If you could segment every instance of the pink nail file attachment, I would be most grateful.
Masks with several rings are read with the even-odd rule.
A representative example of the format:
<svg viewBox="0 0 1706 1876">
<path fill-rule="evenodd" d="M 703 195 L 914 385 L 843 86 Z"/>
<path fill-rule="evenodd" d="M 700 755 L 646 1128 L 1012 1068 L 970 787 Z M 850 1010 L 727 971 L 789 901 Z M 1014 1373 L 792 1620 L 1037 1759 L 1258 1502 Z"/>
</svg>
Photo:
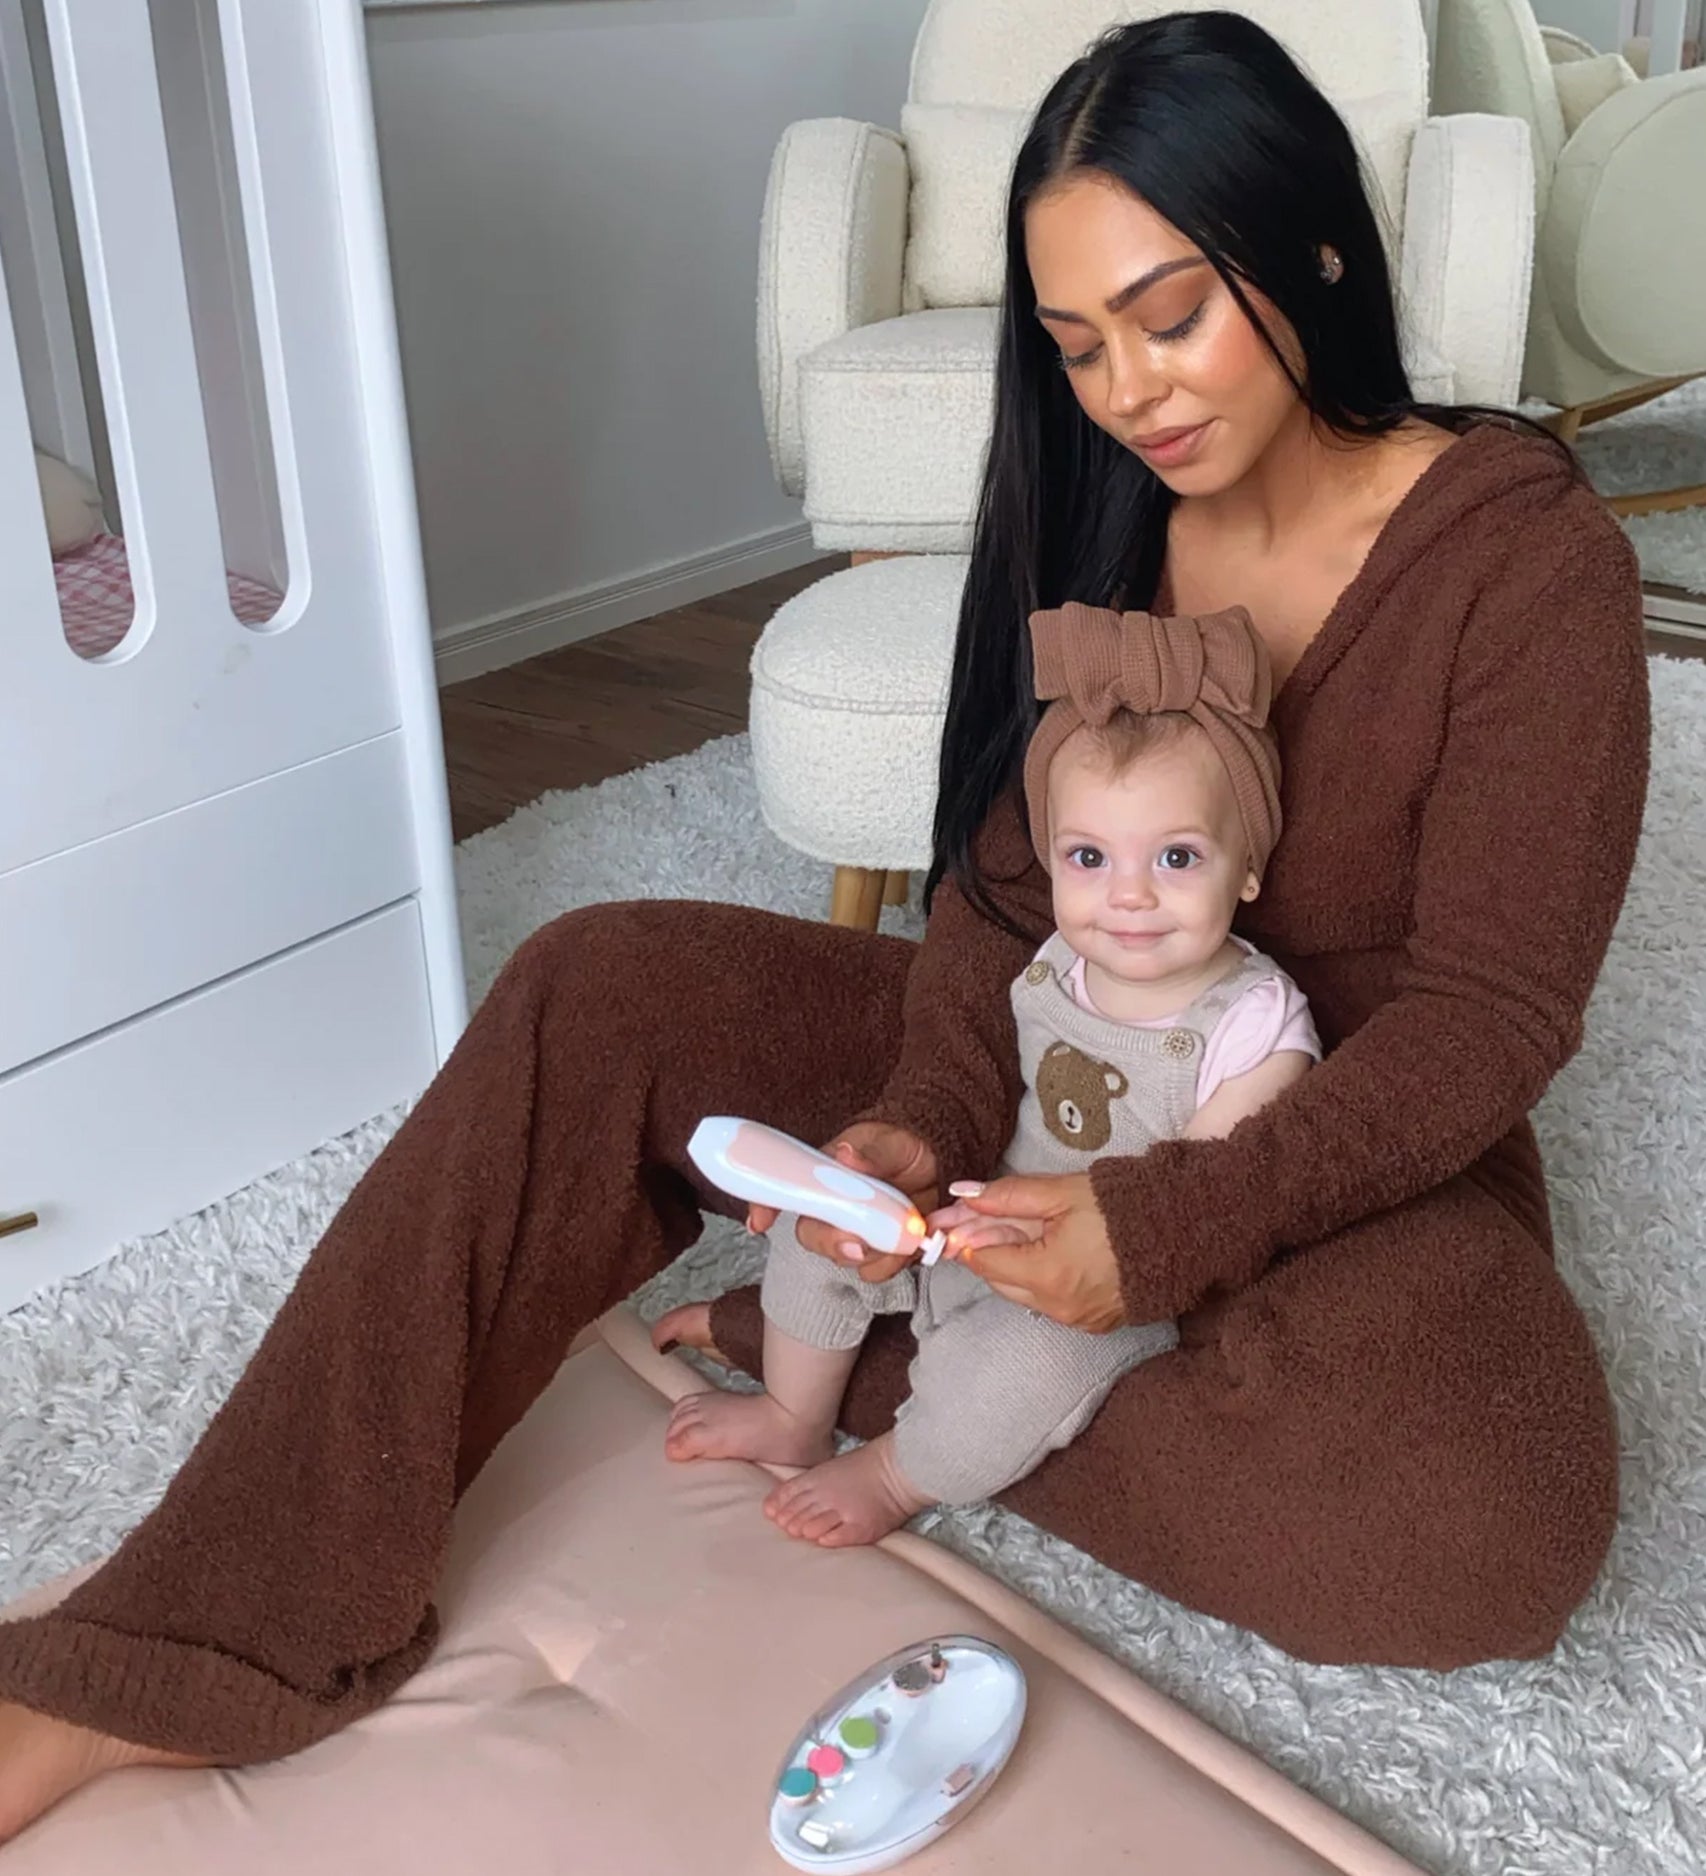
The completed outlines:
<svg viewBox="0 0 1706 1876">
<path fill-rule="evenodd" d="M 762 1123 L 728 1116 L 711 1116 L 701 1121 L 687 1145 L 689 1156 L 711 1184 L 735 1197 L 821 1220 L 882 1253 L 922 1251 L 930 1264 L 941 1254 L 942 1233 L 927 1237 L 924 1219 L 904 1193 Z"/>
</svg>

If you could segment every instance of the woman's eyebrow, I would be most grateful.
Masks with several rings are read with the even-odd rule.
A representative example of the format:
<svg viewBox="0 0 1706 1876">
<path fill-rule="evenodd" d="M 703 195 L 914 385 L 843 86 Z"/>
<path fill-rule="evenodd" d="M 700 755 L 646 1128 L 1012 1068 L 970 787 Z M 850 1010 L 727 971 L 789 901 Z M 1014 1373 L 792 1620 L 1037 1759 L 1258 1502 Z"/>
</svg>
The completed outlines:
<svg viewBox="0 0 1706 1876">
<path fill-rule="evenodd" d="M 1180 272 L 1207 264 L 1202 256 L 1191 256 L 1162 263 L 1149 270 L 1106 302 L 1105 311 L 1110 314 L 1120 313 L 1139 296 L 1160 281 Z M 1037 319 L 1076 324 L 1089 324 L 1079 313 L 1039 305 L 1036 309 Z"/>
</svg>

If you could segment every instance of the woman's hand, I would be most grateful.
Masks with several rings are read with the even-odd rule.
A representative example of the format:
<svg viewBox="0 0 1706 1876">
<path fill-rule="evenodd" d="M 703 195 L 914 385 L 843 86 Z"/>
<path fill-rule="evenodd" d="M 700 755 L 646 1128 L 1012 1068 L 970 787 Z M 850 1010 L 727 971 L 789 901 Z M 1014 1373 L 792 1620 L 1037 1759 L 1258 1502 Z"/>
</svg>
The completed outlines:
<svg viewBox="0 0 1706 1876">
<path fill-rule="evenodd" d="M 971 1210 L 992 1219 L 996 1232 L 1007 1234 L 1012 1223 L 1040 1225 L 1040 1236 L 1030 1243 L 999 1242 L 978 1246 L 978 1227 L 962 1225 L 956 1233 L 955 1255 L 1003 1297 L 1070 1327 L 1105 1334 L 1126 1321 L 1116 1260 L 1087 1174 L 1064 1175 L 1002 1178 L 975 1190 L 970 1184 L 954 1188 L 955 1195 Z"/>
<path fill-rule="evenodd" d="M 924 1215 L 936 1206 L 938 1175 L 934 1153 L 917 1135 L 888 1123 L 865 1121 L 848 1126 L 822 1149 L 853 1171 L 864 1173 L 902 1190 Z M 855 1267 L 864 1282 L 880 1283 L 917 1260 L 915 1254 L 879 1254 L 841 1230 L 822 1221 L 802 1218 L 797 1235 L 802 1246 L 837 1263 Z M 757 1234 L 769 1231 L 779 1215 L 775 1208 L 753 1204 L 747 1214 L 747 1228 Z"/>
</svg>

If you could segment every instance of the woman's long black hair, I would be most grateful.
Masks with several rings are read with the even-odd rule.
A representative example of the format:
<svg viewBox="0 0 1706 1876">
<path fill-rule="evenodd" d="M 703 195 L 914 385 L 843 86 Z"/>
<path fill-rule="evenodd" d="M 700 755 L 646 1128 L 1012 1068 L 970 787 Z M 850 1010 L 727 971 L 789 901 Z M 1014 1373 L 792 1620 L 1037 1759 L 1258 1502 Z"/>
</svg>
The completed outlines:
<svg viewBox="0 0 1706 1876">
<path fill-rule="evenodd" d="M 1375 437 L 1418 415 L 1455 431 L 1478 417 L 1520 421 L 1482 408 L 1419 404 L 1404 368 L 1385 248 L 1351 137 L 1342 119 L 1276 40 L 1247 18 L 1222 11 L 1163 16 L 1114 29 L 1055 81 L 1015 158 L 1006 222 L 1006 281 L 999 331 L 993 432 L 962 603 L 942 748 L 928 896 L 950 873 L 982 913 L 1011 930 L 976 862 L 974 837 L 1000 796 L 1016 783 L 1036 716 L 1027 623 L 1031 611 L 1072 601 L 1143 608 L 1153 603 L 1163 563 L 1173 493 L 1141 460 L 1083 415 L 1058 361 L 1058 348 L 1039 323 L 1025 248 L 1025 212 L 1039 194 L 1072 172 L 1095 171 L 1123 183 L 1200 249 L 1267 342 L 1320 423 L 1347 437 Z M 1297 334 L 1303 369 L 1294 372 L 1252 308 L 1247 288 L 1263 293 Z M 1336 285 L 1322 279 L 1319 248 L 1336 248 L 1345 268 Z"/>
</svg>

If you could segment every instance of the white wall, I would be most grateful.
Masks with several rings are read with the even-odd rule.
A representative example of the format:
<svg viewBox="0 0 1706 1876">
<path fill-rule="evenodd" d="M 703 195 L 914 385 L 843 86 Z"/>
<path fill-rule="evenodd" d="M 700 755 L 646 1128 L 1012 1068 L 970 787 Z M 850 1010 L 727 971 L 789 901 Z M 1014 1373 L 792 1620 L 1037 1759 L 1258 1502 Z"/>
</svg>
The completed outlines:
<svg viewBox="0 0 1706 1876">
<path fill-rule="evenodd" d="M 1618 51 L 1624 39 L 1635 30 L 1633 15 L 1636 10 L 1631 0 L 1533 0 L 1533 10 L 1539 22 L 1572 32 L 1588 40 L 1604 52 Z"/>
<path fill-rule="evenodd" d="M 768 160 L 781 129 L 794 118 L 838 114 L 896 123 L 922 0 L 533 0 L 534 4 L 371 12 L 368 29 L 402 345 L 435 627 L 453 676 L 658 609 L 682 583 L 635 592 L 651 572 L 698 560 L 701 591 L 803 559 L 797 507 L 774 488 L 763 438 L 753 346 L 758 227 Z M 748 559 L 725 553 L 754 542 Z"/>
</svg>

